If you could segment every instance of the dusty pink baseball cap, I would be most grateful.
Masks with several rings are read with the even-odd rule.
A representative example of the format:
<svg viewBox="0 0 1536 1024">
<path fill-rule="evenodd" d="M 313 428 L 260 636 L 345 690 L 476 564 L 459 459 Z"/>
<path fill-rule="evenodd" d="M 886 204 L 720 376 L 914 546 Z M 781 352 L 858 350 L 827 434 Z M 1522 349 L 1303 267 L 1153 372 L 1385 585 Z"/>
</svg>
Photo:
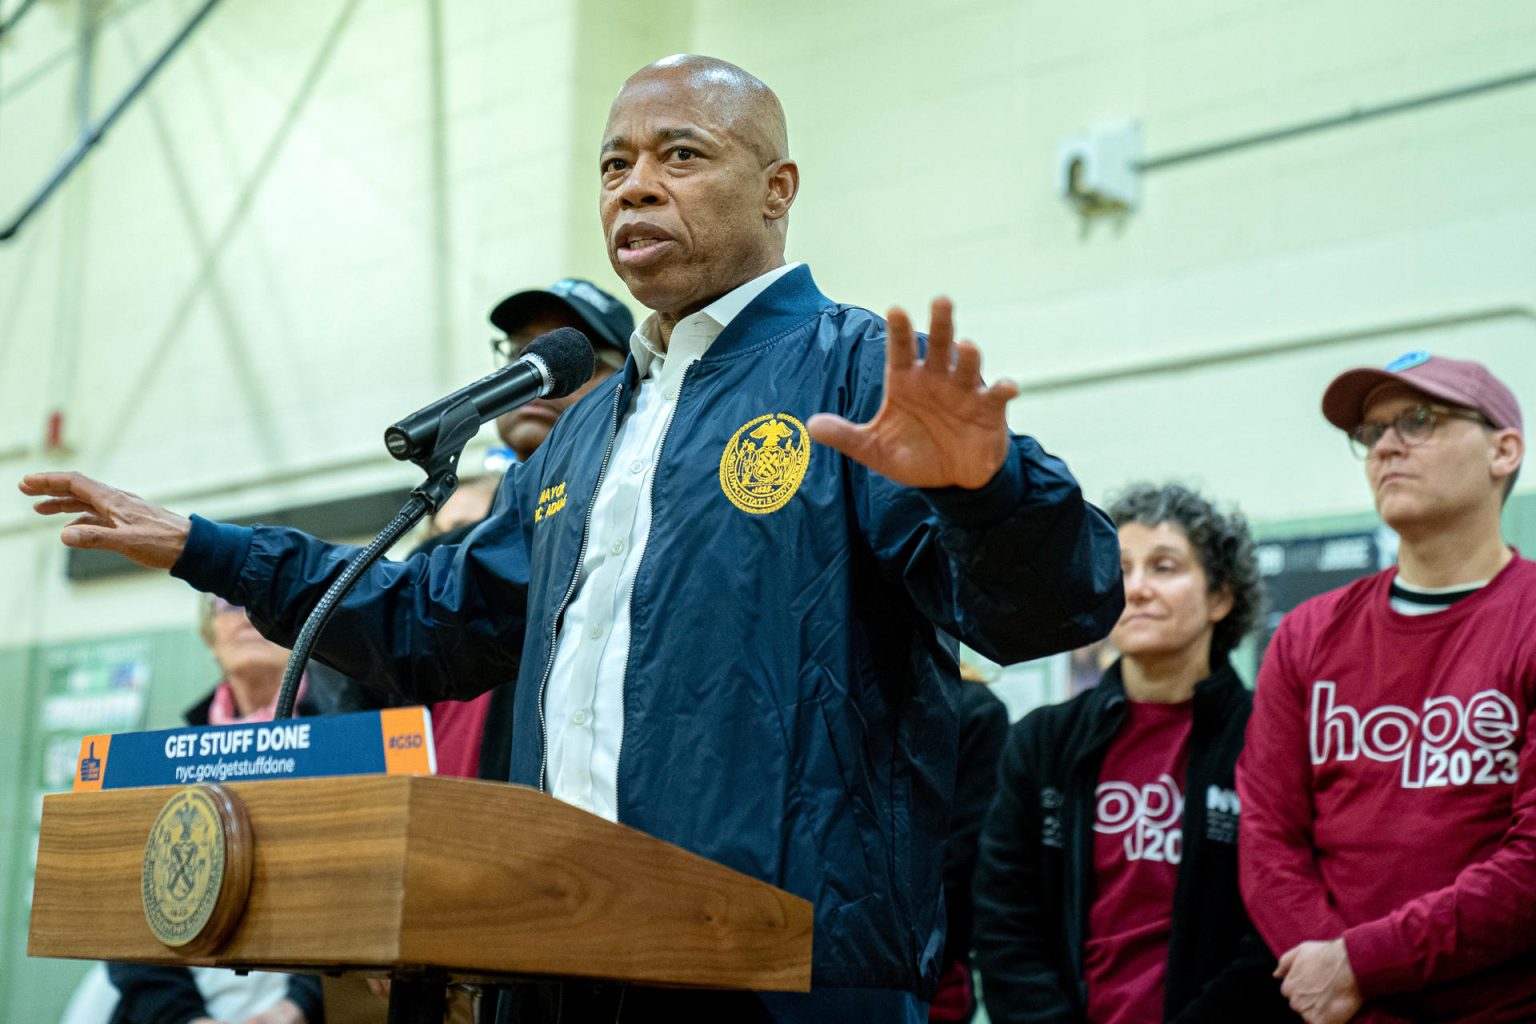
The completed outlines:
<svg viewBox="0 0 1536 1024">
<path fill-rule="evenodd" d="M 1401 384 L 1447 403 L 1473 409 L 1481 413 L 1497 428 L 1523 429 L 1520 407 L 1513 393 L 1482 364 L 1473 361 L 1445 358 L 1421 350 L 1404 354 L 1382 368 L 1359 368 L 1346 371 L 1332 381 L 1322 398 L 1322 412 L 1329 422 L 1348 433 L 1362 422 L 1366 401 L 1376 389 L 1387 384 Z"/>
</svg>

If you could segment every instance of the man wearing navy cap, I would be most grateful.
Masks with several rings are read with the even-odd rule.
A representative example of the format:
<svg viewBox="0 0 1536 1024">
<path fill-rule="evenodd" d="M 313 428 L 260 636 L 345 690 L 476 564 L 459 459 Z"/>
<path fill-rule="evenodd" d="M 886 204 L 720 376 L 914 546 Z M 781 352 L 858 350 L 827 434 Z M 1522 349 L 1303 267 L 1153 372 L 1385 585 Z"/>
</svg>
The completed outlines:
<svg viewBox="0 0 1536 1024">
<path fill-rule="evenodd" d="M 1511 390 L 1480 364 L 1415 351 L 1383 368 L 1352 369 L 1334 380 L 1323 395 L 1323 415 L 1347 434 L 1364 465 L 1379 516 L 1402 538 L 1397 566 L 1301 605 L 1283 621 L 1261 669 L 1237 781 L 1242 807 L 1240 850 L 1242 891 L 1254 922 L 1277 956 L 1285 994 L 1308 1022 L 1428 1020 L 1527 1021 L 1536 1018 L 1536 931 L 1529 922 L 1536 899 L 1536 769 L 1526 748 L 1536 709 L 1536 649 L 1530 624 L 1536 608 L 1536 567 L 1501 539 L 1500 513 L 1523 459 L 1522 414 Z"/>
<path fill-rule="evenodd" d="M 565 277 L 547 288 L 522 291 L 503 299 L 491 312 L 488 319 L 506 335 L 491 342 L 496 352 L 508 361 L 515 360 L 536 337 L 565 326 L 581 330 L 592 343 L 597 358 L 593 376 L 583 387 L 563 398 L 538 399 L 497 418 L 497 430 L 504 444 L 514 452 L 520 461 L 526 461 L 548 435 L 559 415 L 623 366 L 634 327 L 633 315 L 621 301 L 585 280 Z"/>
</svg>

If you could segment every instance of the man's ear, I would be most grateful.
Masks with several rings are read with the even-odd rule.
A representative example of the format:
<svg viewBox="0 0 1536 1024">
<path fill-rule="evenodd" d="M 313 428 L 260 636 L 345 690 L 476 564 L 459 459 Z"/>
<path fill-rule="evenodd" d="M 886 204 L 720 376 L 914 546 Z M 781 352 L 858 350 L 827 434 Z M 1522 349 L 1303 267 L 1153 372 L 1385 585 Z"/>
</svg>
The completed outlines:
<svg viewBox="0 0 1536 1024">
<path fill-rule="evenodd" d="M 764 206 L 764 216 L 766 220 L 773 221 L 781 220 L 786 216 L 798 193 L 799 180 L 798 165 L 792 160 L 787 158 L 776 161 L 767 168 L 767 189 Z"/>
<path fill-rule="evenodd" d="M 1493 458 L 1491 464 L 1491 471 L 1495 480 L 1504 481 L 1520 468 L 1524 453 L 1524 444 L 1522 435 L 1514 429 L 1502 429 L 1493 434 Z"/>
</svg>

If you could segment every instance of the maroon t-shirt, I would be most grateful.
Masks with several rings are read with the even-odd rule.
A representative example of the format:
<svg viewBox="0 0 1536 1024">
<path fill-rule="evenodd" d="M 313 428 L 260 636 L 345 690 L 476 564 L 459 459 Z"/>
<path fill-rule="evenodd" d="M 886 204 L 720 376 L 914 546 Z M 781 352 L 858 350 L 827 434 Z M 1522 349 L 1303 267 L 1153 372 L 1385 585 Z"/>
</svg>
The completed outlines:
<svg viewBox="0 0 1536 1024">
<path fill-rule="evenodd" d="M 1095 803 L 1095 894 L 1090 911 L 1085 957 L 1089 1021 L 1093 1024 L 1157 1024 L 1163 1020 L 1163 990 L 1174 893 L 1182 854 L 1183 789 L 1192 721 L 1192 702 L 1169 704 L 1128 701 L 1125 719 L 1107 751 L 1100 770 Z"/>
<path fill-rule="evenodd" d="M 442 701 L 430 706 L 438 775 L 465 778 L 478 777 L 480 751 L 491 695 L 489 691 L 469 701 Z"/>
<path fill-rule="evenodd" d="M 1261 935 L 1278 954 L 1305 940 L 1343 939 L 1357 983 L 1366 998 L 1403 994 L 1419 1020 L 1536 1021 L 1536 745 L 1529 742 L 1536 725 L 1536 563 L 1516 557 L 1485 586 L 1440 613 L 1407 617 L 1389 607 L 1390 569 L 1305 603 L 1285 617 L 1264 659 L 1236 780 L 1242 804 L 1240 870 L 1246 905 Z M 1371 1004 L 1358 1020 L 1379 1020 Z"/>
</svg>

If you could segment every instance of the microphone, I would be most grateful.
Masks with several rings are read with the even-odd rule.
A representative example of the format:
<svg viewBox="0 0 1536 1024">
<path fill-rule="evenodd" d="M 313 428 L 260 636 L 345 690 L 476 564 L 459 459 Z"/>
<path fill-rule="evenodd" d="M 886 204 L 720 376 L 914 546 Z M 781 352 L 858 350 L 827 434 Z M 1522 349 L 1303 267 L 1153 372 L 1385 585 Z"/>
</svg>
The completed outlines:
<svg viewBox="0 0 1536 1024">
<path fill-rule="evenodd" d="M 580 330 L 564 326 L 535 339 L 517 360 L 396 422 L 385 431 L 385 443 L 391 455 L 398 460 L 419 461 L 434 454 L 446 425 L 451 431 L 461 427 L 468 414 L 473 414 L 475 428 L 536 398 L 567 396 L 585 384 L 594 371 L 595 359 L 591 343 Z"/>
</svg>

